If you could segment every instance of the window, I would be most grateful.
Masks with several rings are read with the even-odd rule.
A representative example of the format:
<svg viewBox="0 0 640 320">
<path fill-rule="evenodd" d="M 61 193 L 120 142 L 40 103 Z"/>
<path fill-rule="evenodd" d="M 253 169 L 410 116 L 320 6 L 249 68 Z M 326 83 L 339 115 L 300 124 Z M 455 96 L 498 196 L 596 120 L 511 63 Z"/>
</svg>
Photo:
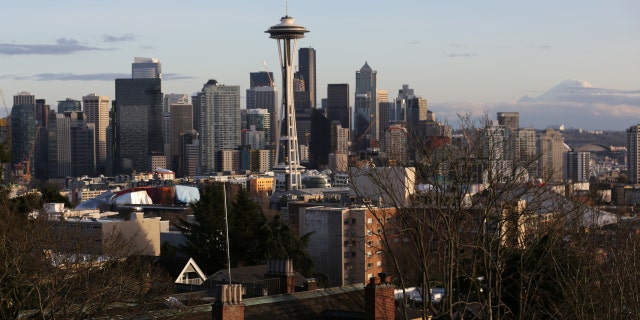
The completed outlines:
<svg viewBox="0 0 640 320">
<path fill-rule="evenodd" d="M 371 240 L 370 239 L 367 243 L 368 247 L 374 246 L 373 245 L 373 241 Z"/>
<path fill-rule="evenodd" d="M 369 235 L 369 236 L 373 235 L 373 231 L 371 229 L 367 229 L 367 235 Z"/>
<path fill-rule="evenodd" d="M 344 219 L 344 225 L 348 225 L 349 223 L 349 219 Z"/>
<path fill-rule="evenodd" d="M 367 269 L 372 269 L 373 268 L 373 264 L 372 263 L 368 263 L 367 265 Z"/>
<path fill-rule="evenodd" d="M 377 267 L 381 267 L 382 266 L 382 262 L 380 261 L 379 261 L 376 263 Z"/>
<path fill-rule="evenodd" d="M 372 218 L 368 218 L 367 220 L 367 224 L 372 224 L 373 223 L 373 219 Z"/>
<path fill-rule="evenodd" d="M 350 256 L 350 252 L 345 252 L 344 254 L 344 258 L 349 258 Z"/>
</svg>

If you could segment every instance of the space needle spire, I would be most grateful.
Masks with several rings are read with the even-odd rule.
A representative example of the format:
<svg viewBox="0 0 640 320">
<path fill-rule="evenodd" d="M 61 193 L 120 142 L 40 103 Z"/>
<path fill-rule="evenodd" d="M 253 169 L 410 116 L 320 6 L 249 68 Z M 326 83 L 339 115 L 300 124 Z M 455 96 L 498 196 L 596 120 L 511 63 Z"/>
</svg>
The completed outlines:
<svg viewBox="0 0 640 320">
<path fill-rule="evenodd" d="M 282 104 L 283 114 L 277 125 L 276 136 L 278 142 L 276 146 L 276 163 L 273 169 L 276 174 L 284 175 L 285 179 L 285 186 L 286 190 L 293 190 L 302 188 L 301 175 L 305 168 L 300 165 L 300 159 L 298 147 L 296 122 L 295 117 L 293 84 L 295 56 L 297 40 L 303 38 L 306 32 L 310 32 L 304 27 L 295 23 L 293 17 L 288 16 L 288 7 L 287 14 L 281 18 L 280 23 L 271 27 L 265 32 L 270 34 L 270 38 L 277 39 L 280 64 L 282 72 L 283 92 Z M 284 152 L 278 150 L 282 144 Z M 281 131 L 284 131 L 280 137 Z"/>
</svg>

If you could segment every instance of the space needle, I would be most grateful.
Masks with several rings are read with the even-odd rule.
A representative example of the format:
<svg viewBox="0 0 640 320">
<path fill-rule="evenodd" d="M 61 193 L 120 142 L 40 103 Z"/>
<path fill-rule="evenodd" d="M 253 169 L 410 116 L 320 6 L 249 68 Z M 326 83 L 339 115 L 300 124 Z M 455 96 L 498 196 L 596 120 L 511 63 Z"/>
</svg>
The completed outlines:
<svg viewBox="0 0 640 320">
<path fill-rule="evenodd" d="M 288 14 L 281 18 L 280 23 L 271 27 L 265 32 L 270 34 L 270 38 L 277 39 L 280 64 L 282 72 L 283 91 L 282 106 L 284 114 L 281 120 L 278 120 L 276 135 L 276 162 L 273 170 L 276 175 L 276 182 L 278 175 L 284 175 L 285 179 L 285 187 L 287 191 L 302 188 L 302 179 L 301 175 L 305 168 L 300 165 L 300 159 L 298 147 L 297 134 L 295 115 L 293 85 L 295 56 L 297 40 L 303 38 L 305 33 L 310 32 L 304 27 L 295 23 L 293 17 L 288 16 Z M 284 147 L 284 154 L 279 149 L 282 144 Z"/>
</svg>

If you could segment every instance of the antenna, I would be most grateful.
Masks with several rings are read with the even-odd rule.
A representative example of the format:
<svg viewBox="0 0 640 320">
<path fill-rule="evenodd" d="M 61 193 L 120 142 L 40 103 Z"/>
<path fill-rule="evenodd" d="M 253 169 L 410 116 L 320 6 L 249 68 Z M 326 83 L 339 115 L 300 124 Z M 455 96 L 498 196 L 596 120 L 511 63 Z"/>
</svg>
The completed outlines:
<svg viewBox="0 0 640 320">
<path fill-rule="evenodd" d="M 286 15 L 284 15 L 288 17 L 288 0 L 284 1 L 286 2 Z"/>
</svg>

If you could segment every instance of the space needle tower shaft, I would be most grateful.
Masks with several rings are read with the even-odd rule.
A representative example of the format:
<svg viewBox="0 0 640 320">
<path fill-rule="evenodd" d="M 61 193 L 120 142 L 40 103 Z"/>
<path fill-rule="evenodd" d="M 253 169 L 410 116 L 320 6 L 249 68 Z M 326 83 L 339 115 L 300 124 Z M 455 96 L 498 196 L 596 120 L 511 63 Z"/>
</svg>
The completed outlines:
<svg viewBox="0 0 640 320">
<path fill-rule="evenodd" d="M 300 164 L 300 159 L 298 147 L 296 122 L 295 115 L 293 84 L 295 57 L 297 39 L 303 38 L 305 33 L 310 32 L 304 27 L 294 23 L 294 19 L 287 15 L 282 17 L 280 23 L 271 27 L 265 32 L 270 34 L 270 38 L 276 39 L 278 43 L 278 48 L 281 70 L 282 70 L 283 92 L 282 105 L 283 113 L 282 122 L 279 122 L 276 132 L 276 141 L 278 141 L 276 148 L 276 165 L 273 172 L 283 172 L 285 176 L 287 190 L 299 189 L 302 187 L 301 178 L 301 174 L 304 169 Z M 277 158 L 281 156 L 279 148 L 282 143 L 285 149 L 283 160 Z M 285 131 L 284 135 L 279 137 L 283 124 Z"/>
</svg>

